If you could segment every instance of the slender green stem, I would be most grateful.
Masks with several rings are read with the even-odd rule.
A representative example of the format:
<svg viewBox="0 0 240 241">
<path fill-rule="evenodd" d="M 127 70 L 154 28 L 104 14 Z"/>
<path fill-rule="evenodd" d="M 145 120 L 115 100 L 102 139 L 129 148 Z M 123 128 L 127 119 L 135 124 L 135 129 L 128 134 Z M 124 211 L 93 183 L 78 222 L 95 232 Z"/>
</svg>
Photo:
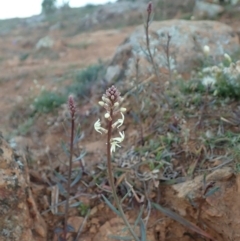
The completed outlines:
<svg viewBox="0 0 240 241">
<path fill-rule="evenodd" d="M 119 199 L 117 195 L 115 186 L 114 182 L 114 178 L 112 169 L 111 156 L 111 142 L 112 130 L 112 126 L 113 112 L 111 109 L 110 114 L 111 120 L 109 121 L 108 126 L 107 146 L 107 166 L 109 178 L 109 180 L 115 202 L 123 220 L 126 226 L 127 226 L 135 241 L 140 241 L 136 234 L 129 223 L 125 215 L 123 210 Z"/>
<path fill-rule="evenodd" d="M 75 122 L 74 117 L 72 117 L 71 122 L 71 130 L 70 151 L 69 162 L 68 175 L 67 192 L 66 202 L 65 209 L 65 215 L 64 232 L 64 240 L 67 240 L 67 223 L 69 207 L 70 190 L 71 178 L 72 165 L 73 149 L 74 132 L 74 128 Z"/>
</svg>

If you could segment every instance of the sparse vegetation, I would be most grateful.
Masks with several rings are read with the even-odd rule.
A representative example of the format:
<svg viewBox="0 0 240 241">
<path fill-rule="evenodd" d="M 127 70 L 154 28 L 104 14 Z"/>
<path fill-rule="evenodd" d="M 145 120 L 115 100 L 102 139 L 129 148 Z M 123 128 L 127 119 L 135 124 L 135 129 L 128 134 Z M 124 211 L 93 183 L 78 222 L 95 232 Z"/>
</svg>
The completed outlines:
<svg viewBox="0 0 240 241">
<path fill-rule="evenodd" d="M 32 117 L 30 117 L 26 119 L 23 123 L 19 125 L 17 129 L 12 133 L 11 132 L 11 136 L 22 135 L 22 136 L 27 135 L 30 129 L 34 124 L 35 119 Z"/>
<path fill-rule="evenodd" d="M 204 93 L 208 89 L 209 94 L 213 94 L 215 96 L 224 98 L 228 98 L 238 100 L 240 99 L 240 70 L 239 72 L 240 66 L 240 61 L 233 63 L 230 57 L 227 54 L 223 62 L 218 66 L 210 66 L 206 67 L 199 71 L 193 76 L 191 80 L 186 82 L 183 85 L 183 90 L 189 92 L 195 92 Z"/>
<path fill-rule="evenodd" d="M 41 92 L 41 93 L 38 97 L 34 99 L 33 106 L 35 112 L 44 113 L 52 112 L 54 109 L 65 103 L 67 98 L 66 95 L 45 90 Z"/>
<path fill-rule="evenodd" d="M 149 234 L 154 233 L 155 240 L 180 239 L 173 231 L 181 226 L 181 238 L 196 240 L 203 237 L 209 240 L 216 240 L 217 232 L 210 229 L 204 219 L 205 205 L 220 199 L 224 190 L 220 190 L 221 181 L 216 184 L 206 179 L 209 173 L 230 165 L 238 176 L 240 172 L 240 108 L 238 108 L 240 97 L 240 61 L 225 54 L 222 62 L 218 64 L 212 62 L 208 55 L 210 48 L 205 46 L 205 57 L 202 66 L 188 75 L 188 79 L 178 74 L 171 63 L 171 36 L 166 34 L 166 42 L 162 44 L 167 71 L 163 73 L 156 60 L 157 50 L 151 48 L 152 34 L 149 27 L 153 18 L 154 7 L 150 2 L 147 8 L 144 25 L 145 33 L 143 39 L 145 50 L 143 56 L 153 69 L 149 76 L 141 76 L 141 63 L 138 56 L 134 56 L 136 62 L 135 75 L 129 84 L 122 79 L 113 80 L 115 86 L 109 87 L 103 95 L 99 96 L 108 84 L 104 80 L 105 64 L 101 62 L 79 70 L 80 62 L 70 63 L 71 69 L 68 74 L 61 69 L 69 60 L 69 53 L 91 49 L 91 42 L 74 42 L 68 43 L 69 39 L 56 50 L 47 50 L 32 54 L 30 50 L 18 55 L 21 64 L 15 63 L 18 69 L 27 62 L 36 68 L 40 61 L 53 60 L 54 63 L 45 61 L 44 66 L 51 63 L 52 71 L 46 79 L 54 79 L 57 91 L 46 90 L 34 79 L 37 90 L 30 89 L 32 103 L 27 102 L 28 111 L 19 97 L 19 110 L 15 109 L 9 119 L 16 129 L 14 135 L 44 136 L 41 141 L 48 144 L 31 168 L 38 169 L 31 172 L 31 178 L 37 181 L 36 196 L 40 197 L 41 213 L 48 225 L 48 240 L 68 241 L 70 235 L 73 240 L 78 241 L 80 235 L 100 238 L 100 226 L 114 217 L 113 222 L 109 222 L 114 228 L 108 238 L 123 240 L 147 241 Z M 81 9 L 71 9 L 67 6 L 57 11 L 53 9 L 48 11 L 47 21 L 51 24 L 61 21 L 60 34 L 67 35 L 74 32 L 73 29 L 61 32 L 80 17 L 95 10 L 96 6 L 88 5 Z M 176 191 L 186 182 L 190 182 L 197 176 L 202 176 L 199 187 L 194 187 L 178 201 Z M 45 133 L 48 126 L 41 122 L 34 130 L 34 124 L 41 118 L 39 122 L 50 116 L 57 134 L 49 128 L 50 135 Z M 21 79 L 46 78 L 42 70 L 29 76 L 17 77 Z M 157 7 L 157 18 L 161 20 L 159 6 L 169 9 L 167 1 L 159 1 Z M 58 108 L 58 112 L 62 111 L 56 119 L 56 109 L 67 102 L 68 97 L 68 112 Z M 78 231 L 68 217 L 81 221 Z M 84 232 L 83 228 L 88 217 L 90 220 Z M 61 124 L 70 118 L 70 122 L 66 126 Z M 2 84 L 12 79 L 10 74 Z M 176 185 L 175 189 L 168 189 L 168 185 Z M 184 203 L 184 208 L 178 206 L 182 199 Z M 108 22 L 110 27 L 115 26 L 116 22 Z M 61 60 L 57 70 L 55 61 Z M 21 89 L 21 81 L 14 90 Z M 106 111 L 102 116 L 101 107 Z M 190 204 L 185 211 L 187 200 Z M 99 106 L 94 102 L 100 99 Z M 189 15 L 180 15 L 190 19 Z M 84 142 L 78 143 L 85 136 Z M 70 19 L 66 24 L 64 18 Z M 118 22 L 124 21 L 129 22 L 132 18 Z M 45 167 L 40 168 L 38 162 Z M 115 216 L 121 219 L 119 223 Z M 56 1 L 49 1 L 52 5 Z M 76 110 L 79 105 L 81 111 Z M 169 233 L 176 235 L 169 237 Z M 193 183 L 198 182 L 197 177 Z M 93 133 L 94 128 L 98 133 Z M 85 144 L 87 152 L 84 152 Z"/>
<path fill-rule="evenodd" d="M 72 93 L 79 98 L 87 98 L 89 95 L 92 85 L 98 81 L 104 74 L 105 72 L 105 68 L 103 64 L 104 63 L 99 62 L 98 64 L 89 66 L 85 69 L 78 71 L 78 73 L 76 75 L 75 79 L 71 85 L 69 86 L 67 91 L 70 93 Z"/>
<path fill-rule="evenodd" d="M 69 94 L 73 94 L 77 97 L 81 99 L 87 98 L 87 96 L 89 96 L 91 88 L 94 82 L 97 82 L 98 79 L 103 76 L 105 70 L 104 65 L 100 62 L 99 64 L 93 65 L 90 66 L 85 69 L 78 71 L 75 75 L 75 79 L 72 84 L 69 85 L 66 90 L 62 90 L 61 92 L 56 92 L 45 90 L 43 89 L 40 93 L 34 100 L 32 104 L 34 112 L 37 113 L 47 113 L 51 112 L 66 102 L 67 97 Z"/>
</svg>

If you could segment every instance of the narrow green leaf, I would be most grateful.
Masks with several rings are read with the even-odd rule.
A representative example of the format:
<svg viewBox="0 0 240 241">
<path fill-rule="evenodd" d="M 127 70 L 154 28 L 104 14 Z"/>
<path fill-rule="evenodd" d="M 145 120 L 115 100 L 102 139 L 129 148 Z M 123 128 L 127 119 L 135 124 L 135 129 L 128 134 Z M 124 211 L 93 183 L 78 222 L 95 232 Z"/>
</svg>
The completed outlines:
<svg viewBox="0 0 240 241">
<path fill-rule="evenodd" d="M 76 144 L 84 138 L 84 133 L 80 133 L 80 126 L 78 127 L 79 129 L 77 129 L 77 133 L 74 138 L 74 142 L 73 140 L 74 146 Z"/>
<path fill-rule="evenodd" d="M 138 216 L 134 224 L 134 229 L 135 229 L 141 219 L 143 213 L 144 207 L 145 206 L 141 206 L 141 208 Z"/>
<path fill-rule="evenodd" d="M 220 187 L 216 186 L 218 187 L 211 188 L 210 191 L 209 189 L 205 195 L 205 197 L 208 197 L 212 195 L 216 192 L 220 190 Z"/>
<path fill-rule="evenodd" d="M 67 183 L 67 179 L 61 174 L 54 170 L 54 173 L 57 178 L 62 181 L 66 183 Z"/>
<path fill-rule="evenodd" d="M 129 241 L 127 240 L 132 240 L 132 237 L 125 237 L 119 236 L 109 235 L 108 237 L 113 239 L 120 240 Z"/>
<path fill-rule="evenodd" d="M 73 162 L 76 162 L 80 160 L 86 155 L 86 151 L 83 151 L 76 159 L 75 158 Z"/>
<path fill-rule="evenodd" d="M 83 203 L 80 201 L 78 202 L 76 202 L 70 205 L 70 207 L 77 207 Z"/>
<path fill-rule="evenodd" d="M 119 216 L 121 216 L 120 212 L 116 209 L 104 195 L 102 195 L 103 198 L 106 203 L 113 212 Z"/>
<path fill-rule="evenodd" d="M 62 141 L 61 144 L 63 150 L 65 154 L 69 157 L 70 155 L 69 151 L 65 143 Z"/>
<path fill-rule="evenodd" d="M 69 224 L 67 224 L 67 232 L 75 232 L 75 231 L 74 227 Z"/>
<path fill-rule="evenodd" d="M 141 241 L 146 241 L 147 239 L 146 234 L 146 230 L 145 225 L 142 219 L 140 219 L 140 225 L 141 237 Z"/>
<path fill-rule="evenodd" d="M 64 195 L 66 194 L 66 190 L 65 189 L 59 181 L 57 184 L 57 185 L 61 194 Z"/>
<path fill-rule="evenodd" d="M 164 208 L 158 204 L 154 203 L 152 203 L 152 205 L 153 207 L 161 212 L 167 216 L 180 223 L 187 228 L 205 237 L 209 238 L 213 241 L 217 241 L 211 237 L 208 233 L 204 231 L 200 228 L 191 222 L 185 219 L 176 213 L 168 209 Z"/>
<path fill-rule="evenodd" d="M 207 174 L 208 173 L 204 172 L 203 179 L 203 187 L 206 187 L 206 178 Z"/>
<path fill-rule="evenodd" d="M 79 170 L 79 172 L 76 176 L 74 180 L 71 184 L 70 187 L 72 187 L 81 179 L 82 175 L 82 170 Z"/>
</svg>

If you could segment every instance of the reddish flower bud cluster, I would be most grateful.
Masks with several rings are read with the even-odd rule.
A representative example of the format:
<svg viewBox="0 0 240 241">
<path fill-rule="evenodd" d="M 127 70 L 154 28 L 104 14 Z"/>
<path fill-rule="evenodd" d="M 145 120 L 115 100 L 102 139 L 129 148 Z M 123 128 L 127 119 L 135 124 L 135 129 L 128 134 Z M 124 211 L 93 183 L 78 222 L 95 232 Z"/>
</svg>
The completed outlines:
<svg viewBox="0 0 240 241">
<path fill-rule="evenodd" d="M 106 90 L 106 95 L 105 93 L 104 97 L 109 99 L 111 102 L 112 103 L 114 104 L 116 102 L 121 102 L 120 92 L 119 92 L 117 88 L 114 85 L 112 86 Z"/>
<path fill-rule="evenodd" d="M 148 15 L 150 15 L 152 12 L 152 2 L 149 2 L 147 8 Z"/>
<path fill-rule="evenodd" d="M 71 94 L 68 98 L 68 107 L 72 118 L 74 118 L 75 112 L 76 112 L 76 108 L 74 99 L 72 95 Z"/>
</svg>

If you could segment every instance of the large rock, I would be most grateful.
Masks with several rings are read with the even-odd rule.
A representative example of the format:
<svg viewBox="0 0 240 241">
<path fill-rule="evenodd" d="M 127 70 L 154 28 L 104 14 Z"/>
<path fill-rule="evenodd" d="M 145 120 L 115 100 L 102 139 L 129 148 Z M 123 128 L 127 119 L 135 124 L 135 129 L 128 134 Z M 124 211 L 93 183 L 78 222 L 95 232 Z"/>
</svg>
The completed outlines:
<svg viewBox="0 0 240 241">
<path fill-rule="evenodd" d="M 38 211 L 29 186 L 29 180 L 26 163 L 22 157 L 16 155 L 6 141 L 0 135 L 0 218 L 0 241 L 12 240 L 13 241 L 46 241 L 46 226 Z"/>
<path fill-rule="evenodd" d="M 225 167 L 221 169 L 217 169 L 208 175 L 206 177 L 206 184 L 212 184 L 212 190 L 216 189 L 216 192 L 212 192 L 205 200 L 202 207 L 201 218 L 201 224 L 206 227 L 215 232 L 220 236 L 217 240 L 222 241 L 240 240 L 240 223 L 239 219 L 240 213 L 240 175 L 235 176 L 231 167 Z M 187 217 L 188 220 L 190 215 L 195 220 L 197 220 L 197 212 L 200 204 L 203 191 L 203 174 L 191 180 L 171 186 L 174 190 L 175 197 L 171 199 L 171 207 L 176 209 L 181 215 Z"/>
<path fill-rule="evenodd" d="M 50 49 L 54 46 L 54 42 L 53 39 L 48 36 L 47 36 L 45 37 L 44 37 L 39 40 L 38 41 L 36 45 L 36 49 Z"/>
<path fill-rule="evenodd" d="M 219 61 L 223 56 L 224 53 L 233 54 L 239 47 L 239 40 L 237 35 L 230 26 L 214 21 L 197 21 L 175 20 L 169 20 L 171 21 L 154 22 L 150 25 L 150 47 L 151 51 L 155 56 L 155 61 L 160 68 L 166 68 L 166 51 L 167 35 L 171 35 L 170 48 L 170 57 L 171 69 L 176 70 L 181 73 L 186 72 L 190 70 L 201 62 L 204 58 L 203 47 L 207 44 L 210 48 L 210 54 L 215 61 Z M 140 74 L 144 74 L 153 73 L 152 67 L 147 60 L 146 40 L 143 26 L 139 26 L 117 49 L 115 54 L 110 64 L 109 68 L 121 69 L 119 76 L 125 76 L 130 77 L 135 74 L 135 68 L 136 58 L 140 58 Z"/>
</svg>

